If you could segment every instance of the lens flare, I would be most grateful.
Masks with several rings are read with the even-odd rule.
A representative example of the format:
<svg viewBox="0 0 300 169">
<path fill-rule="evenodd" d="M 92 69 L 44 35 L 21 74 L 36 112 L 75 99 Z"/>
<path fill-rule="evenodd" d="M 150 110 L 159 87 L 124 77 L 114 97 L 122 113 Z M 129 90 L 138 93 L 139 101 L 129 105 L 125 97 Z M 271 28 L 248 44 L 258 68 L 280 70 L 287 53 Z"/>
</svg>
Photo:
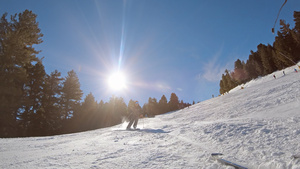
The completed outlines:
<svg viewBox="0 0 300 169">
<path fill-rule="evenodd" d="M 118 90 L 126 89 L 127 85 L 126 84 L 126 78 L 124 74 L 120 72 L 115 72 L 117 73 L 113 73 L 108 79 L 108 84 L 109 88 L 115 91 L 120 91 Z"/>
</svg>

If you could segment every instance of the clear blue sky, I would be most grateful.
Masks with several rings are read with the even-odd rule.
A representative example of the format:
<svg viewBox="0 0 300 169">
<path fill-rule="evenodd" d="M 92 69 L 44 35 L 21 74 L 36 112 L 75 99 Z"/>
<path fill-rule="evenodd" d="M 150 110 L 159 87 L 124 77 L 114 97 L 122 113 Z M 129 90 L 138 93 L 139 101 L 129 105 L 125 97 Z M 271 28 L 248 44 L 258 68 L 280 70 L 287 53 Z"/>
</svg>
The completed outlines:
<svg viewBox="0 0 300 169">
<path fill-rule="evenodd" d="M 266 44 L 274 42 L 275 35 L 271 33 L 277 14 L 284 0 L 165 0 L 21 0 L 0 0 L 0 8 L 1 16 L 5 11 L 10 15 L 22 12 L 26 9 L 32 10 L 38 16 L 38 20 L 41 30 L 44 35 L 42 43 L 36 48 L 43 51 L 37 56 L 44 57 L 43 63 L 48 74 L 56 69 L 66 76 L 68 71 L 75 70 L 78 76 L 85 97 L 88 93 L 92 92 L 97 101 L 103 100 L 107 101 L 113 94 L 124 98 L 126 103 L 131 99 L 137 100 L 144 104 L 150 96 L 155 98 L 159 101 L 163 93 L 169 99 L 172 92 L 176 93 L 180 100 L 191 103 L 206 100 L 219 94 L 219 82 L 225 69 L 232 70 L 234 62 L 238 59 L 247 60 L 251 50 L 256 51 L 256 47 L 260 43 Z M 128 84 L 126 90 L 114 92 L 108 88 L 107 79 L 110 73 L 119 70 L 126 73 Z M 281 12 L 279 18 L 286 20 L 294 28 L 293 11 L 300 10 L 300 0 L 288 0 Z M 274 29 L 279 30 L 279 19 Z"/>
</svg>

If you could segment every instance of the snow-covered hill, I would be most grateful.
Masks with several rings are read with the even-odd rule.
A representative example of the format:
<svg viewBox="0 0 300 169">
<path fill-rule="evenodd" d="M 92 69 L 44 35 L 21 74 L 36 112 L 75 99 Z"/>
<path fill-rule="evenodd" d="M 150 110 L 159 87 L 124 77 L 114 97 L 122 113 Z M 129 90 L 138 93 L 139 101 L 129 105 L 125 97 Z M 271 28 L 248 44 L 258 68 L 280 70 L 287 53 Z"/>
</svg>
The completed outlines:
<svg viewBox="0 0 300 169">
<path fill-rule="evenodd" d="M 224 168 L 232 168 L 219 163 L 209 155 L 219 152 L 225 154 L 224 158 L 238 163 L 249 168 L 272 169 L 278 168 L 287 169 L 300 169 L 300 159 L 290 159 L 292 155 L 300 153 L 300 73 L 294 73 L 294 66 L 285 70 L 286 75 L 279 71 L 272 74 L 252 81 L 244 85 L 244 90 L 240 86 L 234 89 L 228 94 L 208 100 L 178 111 L 146 119 L 141 119 L 139 123 L 140 131 L 124 131 L 126 124 L 87 132 L 47 137 L 0 139 L 0 168 L 100 168 L 203 168 L 213 169 Z M 272 78 L 276 75 L 277 79 Z"/>
</svg>

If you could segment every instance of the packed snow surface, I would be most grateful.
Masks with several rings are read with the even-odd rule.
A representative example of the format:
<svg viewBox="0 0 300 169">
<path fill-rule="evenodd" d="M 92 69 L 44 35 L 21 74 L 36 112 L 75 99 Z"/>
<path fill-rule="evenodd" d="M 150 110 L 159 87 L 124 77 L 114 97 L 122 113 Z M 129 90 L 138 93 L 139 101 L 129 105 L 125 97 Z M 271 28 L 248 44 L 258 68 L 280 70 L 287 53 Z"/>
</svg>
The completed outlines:
<svg viewBox="0 0 300 169">
<path fill-rule="evenodd" d="M 300 159 L 293 159 L 290 157 L 300 153 L 300 73 L 293 72 L 295 67 L 285 69 L 285 77 L 282 71 L 275 72 L 267 76 L 259 78 L 241 86 L 237 87 L 225 95 L 210 99 L 181 110 L 150 118 L 140 119 L 138 126 L 141 131 L 125 131 L 126 123 L 112 127 L 85 132 L 57 136 L 21 138 L 0 139 L 0 168 L 96 168 L 195 168 L 220 169 L 233 167 L 223 165 L 211 157 L 211 153 L 224 153 L 223 158 L 249 168 L 270 169 L 300 169 Z M 274 73 L 277 78 L 273 77 Z"/>
</svg>

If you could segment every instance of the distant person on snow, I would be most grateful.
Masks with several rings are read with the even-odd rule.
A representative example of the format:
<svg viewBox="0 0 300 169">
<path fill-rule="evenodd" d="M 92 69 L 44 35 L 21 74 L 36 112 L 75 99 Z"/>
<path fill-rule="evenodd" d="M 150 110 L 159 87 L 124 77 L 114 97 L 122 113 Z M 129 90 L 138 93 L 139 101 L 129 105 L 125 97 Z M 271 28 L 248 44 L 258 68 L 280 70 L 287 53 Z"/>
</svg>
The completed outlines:
<svg viewBox="0 0 300 169">
<path fill-rule="evenodd" d="M 277 76 L 273 75 L 274 79 L 276 79 L 276 77 Z"/>
<path fill-rule="evenodd" d="M 127 130 L 131 130 L 131 126 L 133 125 L 133 128 L 136 129 L 140 115 L 141 115 L 141 109 L 137 100 L 136 102 L 135 100 L 134 104 L 132 104 L 128 106 L 129 115 L 128 119 L 129 117 L 129 123 L 127 127 Z"/>
</svg>

